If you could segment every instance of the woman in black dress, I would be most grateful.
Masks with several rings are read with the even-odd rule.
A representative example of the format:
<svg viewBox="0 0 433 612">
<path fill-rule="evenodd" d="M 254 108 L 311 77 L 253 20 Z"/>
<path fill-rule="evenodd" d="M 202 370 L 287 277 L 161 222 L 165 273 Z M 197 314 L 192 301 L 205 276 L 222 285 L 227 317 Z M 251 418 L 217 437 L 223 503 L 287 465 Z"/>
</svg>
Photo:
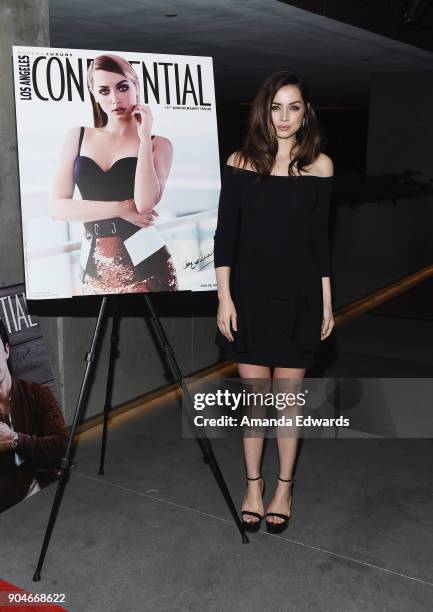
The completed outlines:
<svg viewBox="0 0 433 612">
<path fill-rule="evenodd" d="M 287 392 L 299 389 L 307 367 L 311 366 L 323 340 L 329 336 L 334 326 L 331 299 L 328 223 L 329 205 L 333 181 L 333 164 L 331 159 L 320 151 L 319 127 L 305 83 L 297 74 L 281 71 L 268 78 L 262 86 L 251 107 L 248 133 L 242 149 L 230 156 L 224 169 L 214 243 L 214 259 L 218 288 L 219 305 L 217 319 L 216 344 L 222 347 L 226 359 L 237 362 L 240 378 L 264 379 Z M 290 514 L 294 466 L 299 437 L 278 436 L 279 474 L 275 491 L 266 513 L 267 531 L 279 532 L 286 528 Z M 244 448 L 247 477 L 247 491 L 242 508 L 244 527 L 256 532 L 264 515 L 263 497 L 264 481 L 260 474 L 264 435 L 256 432 L 254 437 L 244 436 Z"/>
</svg>

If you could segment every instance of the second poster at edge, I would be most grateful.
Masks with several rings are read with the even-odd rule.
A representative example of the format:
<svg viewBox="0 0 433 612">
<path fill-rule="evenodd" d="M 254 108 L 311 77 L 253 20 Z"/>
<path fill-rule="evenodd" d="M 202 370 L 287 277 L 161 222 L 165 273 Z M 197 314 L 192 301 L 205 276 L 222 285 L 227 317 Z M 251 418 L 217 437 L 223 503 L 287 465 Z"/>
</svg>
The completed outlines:
<svg viewBox="0 0 433 612">
<path fill-rule="evenodd" d="M 160 54 L 29 47 L 14 47 L 13 55 L 22 219 L 27 299 L 63 298 L 82 295 L 185 290 L 213 290 L 216 286 L 213 264 L 213 237 L 216 225 L 220 179 L 212 58 Z M 97 108 L 105 109 L 106 125 L 95 121 L 92 97 Z M 154 220 L 152 225 L 140 225 L 144 218 Z M 157 215 L 144 217 L 150 210 L 156 211 Z"/>
</svg>

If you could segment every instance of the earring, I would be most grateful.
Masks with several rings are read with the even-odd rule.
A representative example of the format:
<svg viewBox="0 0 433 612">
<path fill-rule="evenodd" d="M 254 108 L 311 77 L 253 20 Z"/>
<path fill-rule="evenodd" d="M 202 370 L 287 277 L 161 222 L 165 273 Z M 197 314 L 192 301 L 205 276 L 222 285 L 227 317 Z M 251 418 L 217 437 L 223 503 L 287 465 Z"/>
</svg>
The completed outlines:
<svg viewBox="0 0 433 612">
<path fill-rule="evenodd" d="M 302 127 L 305 127 L 305 115 L 302 120 L 302 125 L 301 123 Z"/>
</svg>

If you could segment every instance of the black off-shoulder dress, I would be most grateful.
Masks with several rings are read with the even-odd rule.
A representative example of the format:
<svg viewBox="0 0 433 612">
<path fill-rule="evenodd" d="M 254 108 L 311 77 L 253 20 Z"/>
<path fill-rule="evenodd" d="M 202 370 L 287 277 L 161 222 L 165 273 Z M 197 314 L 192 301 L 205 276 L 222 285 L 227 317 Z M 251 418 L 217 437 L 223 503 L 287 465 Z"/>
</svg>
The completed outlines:
<svg viewBox="0 0 433 612">
<path fill-rule="evenodd" d="M 328 233 L 328 221 L 333 177 L 321 177 L 304 174 L 300 176 L 269 176 L 261 180 L 256 172 L 226 165 L 223 175 L 219 204 L 217 225 L 214 237 L 214 267 L 230 266 L 230 290 L 237 314 L 237 332 L 232 330 L 234 342 L 229 341 L 217 328 L 215 343 L 222 347 L 225 360 L 260 365 L 287 367 L 310 367 L 314 362 L 315 354 L 320 351 L 323 307 L 322 277 L 331 276 Z"/>
</svg>

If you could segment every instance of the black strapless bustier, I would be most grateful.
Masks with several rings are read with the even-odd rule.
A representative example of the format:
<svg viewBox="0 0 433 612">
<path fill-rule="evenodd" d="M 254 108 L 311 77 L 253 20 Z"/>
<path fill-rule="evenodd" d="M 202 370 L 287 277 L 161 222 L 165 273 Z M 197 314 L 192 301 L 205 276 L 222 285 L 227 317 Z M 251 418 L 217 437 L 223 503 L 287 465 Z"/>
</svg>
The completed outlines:
<svg viewBox="0 0 433 612">
<path fill-rule="evenodd" d="M 110 201 L 119 201 L 132 199 L 134 195 L 134 188 L 137 157 L 125 157 L 118 160 L 106 171 L 102 170 L 98 164 L 90 157 L 79 155 L 75 158 L 74 171 L 74 179 L 83 200 Z M 141 228 L 119 217 L 115 217 L 101 221 L 84 223 L 86 234 L 86 238 L 90 239 L 96 236 L 118 235 L 124 240 L 131 236 Z"/>
</svg>

